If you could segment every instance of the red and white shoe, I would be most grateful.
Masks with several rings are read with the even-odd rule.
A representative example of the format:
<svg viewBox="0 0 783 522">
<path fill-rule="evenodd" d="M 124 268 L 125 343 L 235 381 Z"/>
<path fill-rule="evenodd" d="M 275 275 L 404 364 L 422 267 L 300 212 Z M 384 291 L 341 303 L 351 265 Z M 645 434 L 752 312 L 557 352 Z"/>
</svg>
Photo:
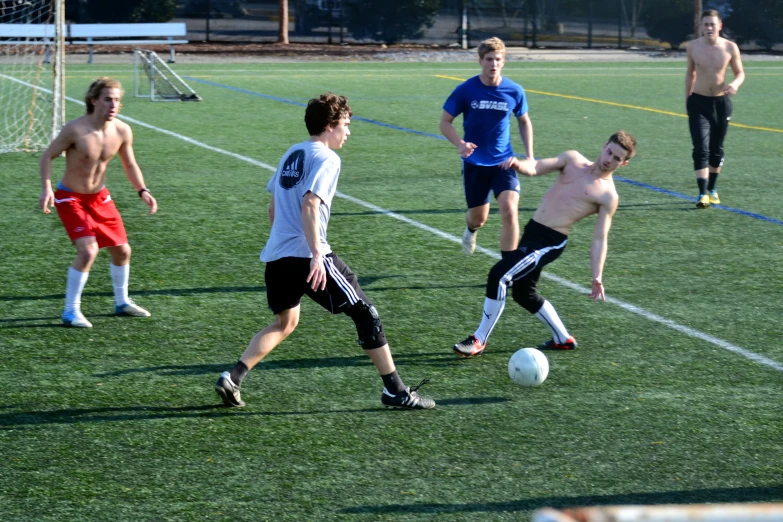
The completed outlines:
<svg viewBox="0 0 783 522">
<path fill-rule="evenodd" d="M 560 344 L 556 343 L 553 338 L 545 342 L 538 347 L 539 350 L 573 350 L 577 348 L 577 343 L 574 337 L 568 337 L 564 343 Z"/>
<path fill-rule="evenodd" d="M 468 338 L 461 342 L 454 345 L 453 349 L 460 357 L 467 358 L 481 355 L 484 351 L 486 346 L 486 342 L 482 344 L 478 340 L 474 335 L 470 335 Z"/>
</svg>

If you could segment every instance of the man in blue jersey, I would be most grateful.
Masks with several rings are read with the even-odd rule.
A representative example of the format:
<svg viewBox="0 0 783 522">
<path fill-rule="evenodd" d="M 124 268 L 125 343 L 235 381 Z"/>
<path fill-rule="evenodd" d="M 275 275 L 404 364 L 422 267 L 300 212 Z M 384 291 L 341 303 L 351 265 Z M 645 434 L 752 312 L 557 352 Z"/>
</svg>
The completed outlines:
<svg viewBox="0 0 783 522">
<path fill-rule="evenodd" d="M 476 231 L 485 224 L 489 214 L 490 192 L 493 192 L 498 204 L 502 222 L 500 244 L 501 254 L 505 255 L 516 250 L 519 239 L 518 206 L 519 196 L 519 183 L 514 166 L 515 159 L 511 143 L 510 122 L 512 114 L 518 120 L 520 136 L 528 158 L 533 158 L 533 128 L 529 117 L 527 100 L 523 88 L 514 82 L 501 76 L 506 50 L 502 40 L 493 37 L 482 42 L 477 49 L 482 72 L 456 87 L 444 104 L 439 127 L 444 136 L 458 149 L 463 161 L 463 181 L 468 209 L 462 243 L 463 250 L 468 256 L 474 252 L 476 243 Z M 459 136 L 452 122 L 459 114 L 463 115 L 464 139 Z"/>
<path fill-rule="evenodd" d="M 356 276 L 332 250 L 326 239 L 326 231 L 342 162 L 333 149 L 341 149 L 350 134 L 349 127 L 352 112 L 345 97 L 327 93 L 309 101 L 305 113 L 305 123 L 311 138 L 288 149 L 266 188 L 272 194 L 269 215 L 272 226 L 269 238 L 261 254 L 261 260 L 266 263 L 265 276 L 268 304 L 274 315 L 273 323 L 256 334 L 239 360 L 231 370 L 223 372 L 215 384 L 215 390 L 227 406 L 245 406 L 239 394 L 241 383 L 252 368 L 294 331 L 299 323 L 301 298 L 306 295 L 333 314 L 344 313 L 354 321 L 360 344 L 376 367 L 384 383 L 381 401 L 383 405 L 414 409 L 427 409 L 435 407 L 434 400 L 418 395 L 417 390 L 426 380 L 414 387 L 406 387 L 397 373 L 379 315 L 372 303 L 359 286 Z"/>
</svg>

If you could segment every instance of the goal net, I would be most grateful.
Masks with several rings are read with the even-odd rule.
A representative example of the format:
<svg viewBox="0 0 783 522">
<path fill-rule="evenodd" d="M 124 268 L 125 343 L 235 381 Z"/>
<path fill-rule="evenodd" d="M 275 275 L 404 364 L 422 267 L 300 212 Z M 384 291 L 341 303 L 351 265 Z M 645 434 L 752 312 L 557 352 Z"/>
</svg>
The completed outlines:
<svg viewBox="0 0 783 522">
<path fill-rule="evenodd" d="M 153 51 L 141 49 L 135 49 L 134 54 L 134 96 L 141 98 L 148 98 L 153 101 L 200 101 L 201 97 Z"/>
<path fill-rule="evenodd" d="M 39 151 L 45 149 L 62 126 L 64 118 L 63 66 L 64 62 L 63 41 L 64 13 L 63 0 L 0 0 L 0 153 L 19 151 Z"/>
</svg>

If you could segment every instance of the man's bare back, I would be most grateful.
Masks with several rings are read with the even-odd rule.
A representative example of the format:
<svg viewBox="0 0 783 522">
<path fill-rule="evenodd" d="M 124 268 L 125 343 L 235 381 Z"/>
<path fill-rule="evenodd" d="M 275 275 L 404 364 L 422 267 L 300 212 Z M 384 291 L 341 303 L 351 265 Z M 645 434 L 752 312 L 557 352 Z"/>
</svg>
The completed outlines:
<svg viewBox="0 0 783 522">
<path fill-rule="evenodd" d="M 129 126 L 122 121 L 114 120 L 107 122 L 103 128 L 96 128 L 90 120 L 89 116 L 85 115 L 71 122 L 63 128 L 62 132 L 67 133 L 70 146 L 65 150 L 66 160 L 65 172 L 62 181 L 64 185 L 75 192 L 89 194 L 96 193 L 104 186 L 107 167 L 110 161 L 118 152 L 123 144 L 128 143 Z"/>
<path fill-rule="evenodd" d="M 598 212 L 601 206 L 612 207 L 618 199 L 611 173 L 601 173 L 594 163 L 589 161 L 576 151 L 569 151 L 564 154 L 569 156 L 565 166 L 553 184 L 543 197 L 533 217 L 534 221 L 567 235 L 572 225 L 584 218 Z"/>
</svg>

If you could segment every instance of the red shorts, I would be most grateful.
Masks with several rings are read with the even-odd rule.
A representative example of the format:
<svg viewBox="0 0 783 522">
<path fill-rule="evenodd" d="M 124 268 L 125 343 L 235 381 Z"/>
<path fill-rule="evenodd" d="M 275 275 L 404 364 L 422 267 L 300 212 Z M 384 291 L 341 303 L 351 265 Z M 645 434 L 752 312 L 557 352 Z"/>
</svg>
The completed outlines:
<svg viewBox="0 0 783 522">
<path fill-rule="evenodd" d="M 96 194 L 83 194 L 59 189 L 54 192 L 55 204 L 58 214 L 72 242 L 83 237 L 95 237 L 100 248 L 122 245 L 128 242 L 126 232 L 120 215 L 107 189 L 105 187 Z"/>
</svg>

